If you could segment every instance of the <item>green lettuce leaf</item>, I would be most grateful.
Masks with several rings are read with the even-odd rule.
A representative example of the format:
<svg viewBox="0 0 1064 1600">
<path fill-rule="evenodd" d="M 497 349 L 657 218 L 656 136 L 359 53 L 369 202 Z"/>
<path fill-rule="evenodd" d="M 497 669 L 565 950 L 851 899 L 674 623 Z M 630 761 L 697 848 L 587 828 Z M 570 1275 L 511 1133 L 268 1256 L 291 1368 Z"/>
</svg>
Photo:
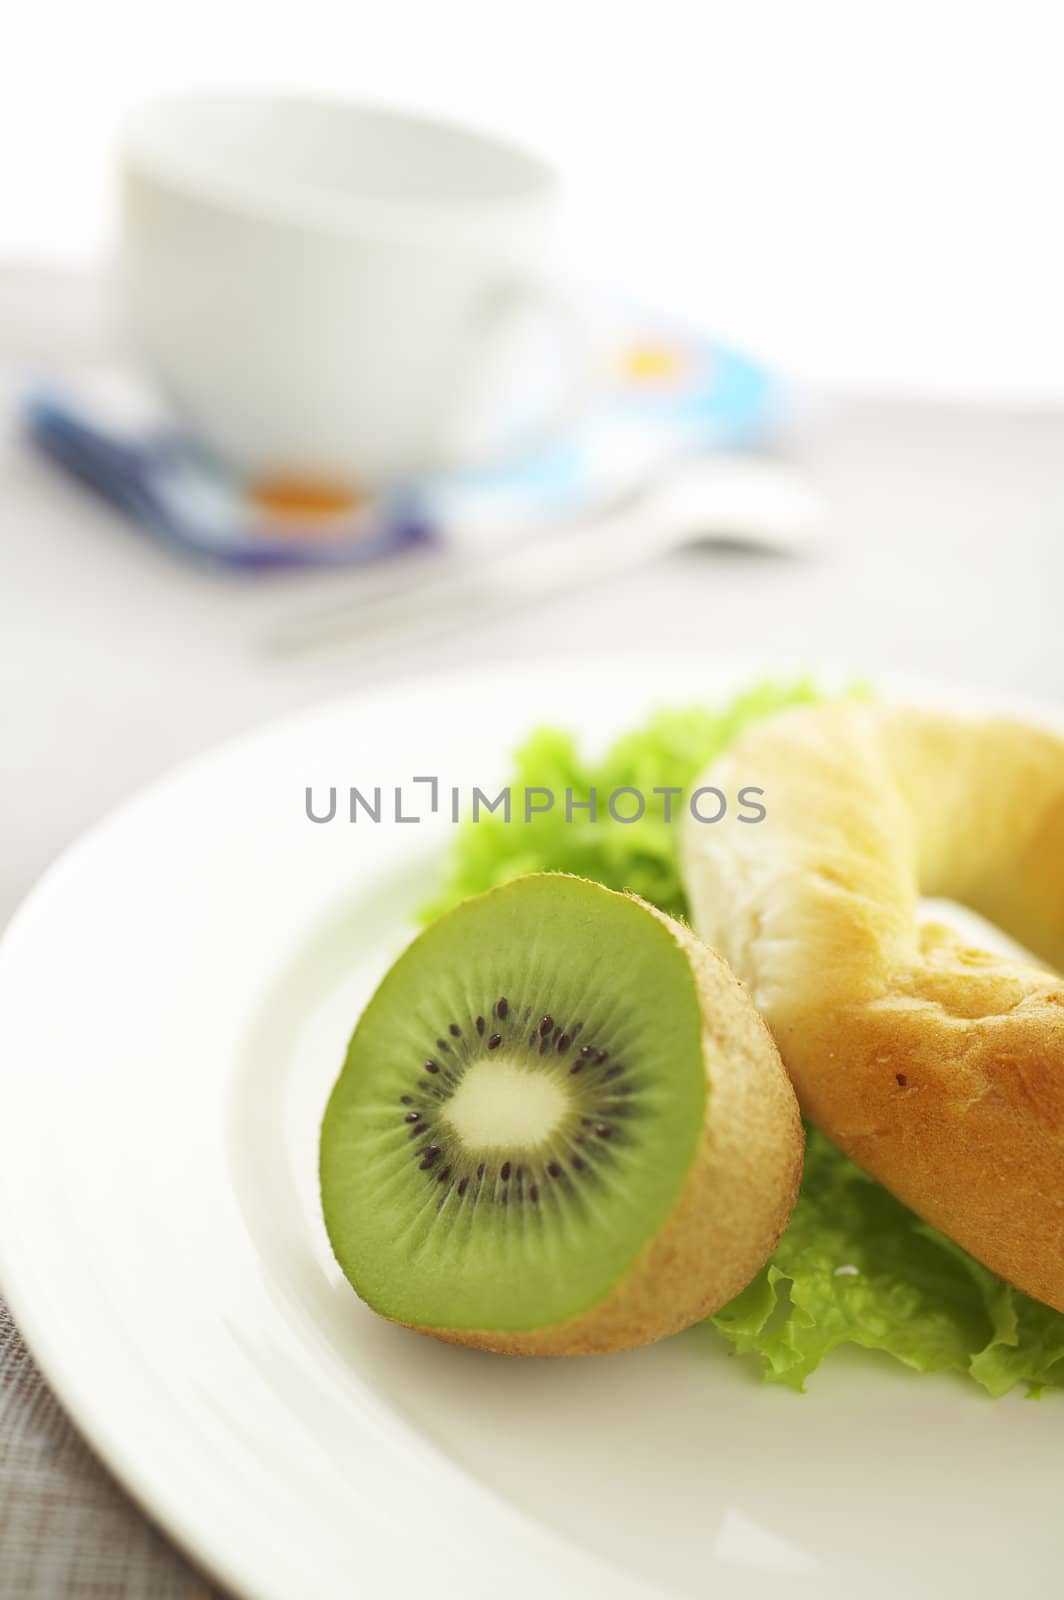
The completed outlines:
<svg viewBox="0 0 1064 1600">
<path fill-rule="evenodd" d="M 844 1343 L 882 1351 L 917 1371 L 953 1371 L 968 1375 L 995 1397 L 1026 1381 L 1032 1393 L 1064 1383 L 1064 1317 L 1011 1288 L 936 1230 L 929 1227 L 814 1130 L 809 1130 L 800 1198 L 771 1261 L 741 1295 L 710 1319 L 741 1353 L 759 1357 L 765 1379 L 798 1389 L 831 1350 Z"/>
<path fill-rule="evenodd" d="M 764 1379 L 798 1389 L 832 1349 L 848 1344 L 883 1352 L 916 1371 L 963 1373 L 994 1397 L 1024 1383 L 1032 1396 L 1064 1385 L 1064 1316 L 1014 1290 L 900 1203 L 815 1130 L 809 1130 L 801 1192 L 793 1216 L 771 1260 L 741 1295 L 710 1320 L 739 1353 L 759 1363 Z M 615 823 L 604 806 L 605 796 L 615 788 L 635 787 L 650 797 L 654 787 L 687 787 L 744 727 L 770 712 L 823 698 L 809 681 L 758 685 L 723 709 L 664 710 L 616 742 L 598 763 L 584 760 L 570 733 L 541 727 L 516 751 L 512 787 L 545 787 L 584 798 L 594 788 L 600 797 L 599 817 L 566 823 L 564 808 L 507 823 L 500 813 L 458 830 L 443 888 L 423 913 L 427 919 L 463 899 L 527 872 L 565 870 L 638 894 L 675 916 L 686 917 L 688 908 L 679 866 L 677 822 L 665 822 L 663 803 L 635 823 Z"/>
</svg>

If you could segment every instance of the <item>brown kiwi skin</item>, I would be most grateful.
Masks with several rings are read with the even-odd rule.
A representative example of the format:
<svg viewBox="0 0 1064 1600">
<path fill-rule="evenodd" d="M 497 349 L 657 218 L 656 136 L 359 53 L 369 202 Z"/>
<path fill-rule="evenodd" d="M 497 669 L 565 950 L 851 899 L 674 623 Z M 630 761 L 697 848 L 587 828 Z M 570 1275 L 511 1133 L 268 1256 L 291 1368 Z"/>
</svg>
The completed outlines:
<svg viewBox="0 0 1064 1600">
<path fill-rule="evenodd" d="M 562 1323 L 530 1330 L 510 1331 L 445 1328 L 399 1324 L 441 1341 L 500 1354 L 531 1357 L 606 1354 L 652 1343 L 700 1322 L 741 1292 L 769 1257 L 793 1210 L 803 1165 L 804 1134 L 795 1095 L 768 1029 L 732 969 L 682 924 L 632 895 L 663 924 L 687 956 L 693 970 L 701 1008 L 703 1061 L 709 1088 L 701 1140 L 674 1207 L 656 1235 L 604 1300 Z"/>
</svg>

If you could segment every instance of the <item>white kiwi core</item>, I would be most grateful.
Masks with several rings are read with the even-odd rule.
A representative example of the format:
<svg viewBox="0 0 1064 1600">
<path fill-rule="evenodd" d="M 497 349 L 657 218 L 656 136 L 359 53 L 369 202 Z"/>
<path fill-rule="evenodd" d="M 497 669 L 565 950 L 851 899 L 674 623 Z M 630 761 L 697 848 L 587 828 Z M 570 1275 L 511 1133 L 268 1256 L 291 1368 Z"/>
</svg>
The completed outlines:
<svg viewBox="0 0 1064 1600">
<path fill-rule="evenodd" d="M 569 1099 L 560 1080 L 504 1057 L 496 1060 L 482 1060 L 470 1066 L 442 1113 L 468 1151 L 486 1151 L 499 1148 L 531 1148 L 551 1138 L 569 1110 Z"/>
</svg>

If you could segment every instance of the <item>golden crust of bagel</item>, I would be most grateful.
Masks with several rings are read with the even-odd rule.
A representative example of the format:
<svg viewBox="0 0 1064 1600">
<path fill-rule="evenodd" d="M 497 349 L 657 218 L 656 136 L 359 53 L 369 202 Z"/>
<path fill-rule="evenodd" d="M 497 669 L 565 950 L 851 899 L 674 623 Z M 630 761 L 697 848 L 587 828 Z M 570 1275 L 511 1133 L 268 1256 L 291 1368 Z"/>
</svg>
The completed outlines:
<svg viewBox="0 0 1064 1600">
<path fill-rule="evenodd" d="M 736 968 L 769 1024 L 807 1117 L 899 1198 L 1013 1285 L 1064 1311 L 1064 984 L 1052 967 L 1064 965 L 1064 740 L 1005 719 L 977 720 L 926 711 L 848 705 L 786 712 L 749 730 L 703 780 L 726 788 L 760 785 L 768 816 L 756 825 L 689 826 L 685 836 L 685 872 L 696 929 Z M 946 897 L 978 911 L 1035 954 L 1029 962 L 974 948 L 949 928 L 918 923 L 920 896 Z"/>
<path fill-rule="evenodd" d="M 504 1354 L 527 1356 L 580 1355 L 617 1351 L 647 1344 L 682 1330 L 712 1314 L 744 1288 L 771 1253 L 794 1207 L 801 1173 L 804 1137 L 796 1099 L 769 1031 L 733 972 L 683 925 L 648 906 L 683 948 L 693 968 L 703 1017 L 703 1055 L 708 1083 L 705 1124 L 700 1144 L 670 1217 L 609 1297 L 578 1317 L 549 1328 L 519 1332 L 417 1328 L 438 1339 Z"/>
</svg>

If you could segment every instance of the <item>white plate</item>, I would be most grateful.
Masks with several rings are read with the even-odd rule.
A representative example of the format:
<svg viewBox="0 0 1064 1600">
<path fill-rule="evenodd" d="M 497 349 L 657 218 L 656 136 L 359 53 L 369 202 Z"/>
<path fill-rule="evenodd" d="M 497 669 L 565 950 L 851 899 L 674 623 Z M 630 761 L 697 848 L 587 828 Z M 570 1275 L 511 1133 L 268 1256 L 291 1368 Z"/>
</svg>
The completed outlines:
<svg viewBox="0 0 1064 1600">
<path fill-rule="evenodd" d="M 451 826 L 444 816 L 417 826 L 307 822 L 304 787 L 395 785 L 424 773 L 464 786 L 500 781 L 512 742 L 538 721 L 563 720 L 601 740 L 654 705 L 726 695 L 738 676 L 702 662 L 586 664 L 578 682 L 540 667 L 412 684 L 327 706 L 198 759 L 144 792 L 91 832 L 42 881 L 10 928 L 0 953 L 0 1204 L 3 1288 L 46 1373 L 96 1448 L 156 1518 L 233 1589 L 268 1600 L 459 1596 L 466 1600 L 586 1600 L 586 1596 L 873 1597 L 1052 1593 L 1064 1549 L 1059 1514 L 1064 1458 L 1058 1403 L 990 1402 L 958 1379 L 917 1377 L 874 1357 L 832 1357 L 803 1398 L 759 1383 L 706 1328 L 641 1352 L 580 1362 L 506 1361 L 438 1345 L 380 1322 L 354 1298 L 331 1258 L 320 1221 L 315 1176 L 317 1121 L 360 1004 L 404 940 Z"/>
</svg>

